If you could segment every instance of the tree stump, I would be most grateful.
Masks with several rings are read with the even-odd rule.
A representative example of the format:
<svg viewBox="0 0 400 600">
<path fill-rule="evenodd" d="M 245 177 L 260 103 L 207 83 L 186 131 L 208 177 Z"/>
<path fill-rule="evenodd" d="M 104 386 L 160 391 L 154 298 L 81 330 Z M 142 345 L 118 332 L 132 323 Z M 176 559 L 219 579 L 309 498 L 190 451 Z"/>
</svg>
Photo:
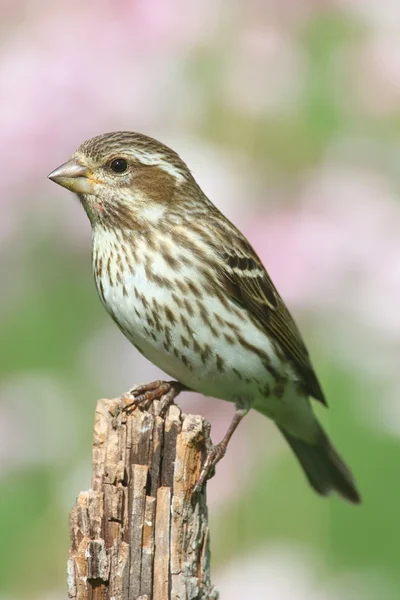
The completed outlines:
<svg viewBox="0 0 400 600">
<path fill-rule="evenodd" d="M 68 563 L 68 597 L 75 600 L 217 600 L 218 594 L 210 582 L 209 530 L 205 488 L 199 492 L 193 492 L 210 440 L 210 427 L 203 417 L 183 414 L 177 405 L 170 406 L 165 417 L 160 416 L 160 402 L 155 401 L 149 411 L 136 408 L 130 412 L 123 410 L 132 399 L 129 394 L 117 399 L 97 401 L 94 431 L 92 489 L 80 493 L 70 515 L 70 530 L 71 544 Z"/>
</svg>

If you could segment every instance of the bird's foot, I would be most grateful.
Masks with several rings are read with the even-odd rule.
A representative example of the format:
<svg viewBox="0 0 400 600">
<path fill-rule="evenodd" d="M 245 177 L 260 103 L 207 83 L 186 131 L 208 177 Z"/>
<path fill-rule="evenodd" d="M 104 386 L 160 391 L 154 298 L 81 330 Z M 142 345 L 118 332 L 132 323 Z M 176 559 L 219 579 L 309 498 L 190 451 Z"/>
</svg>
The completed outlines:
<svg viewBox="0 0 400 600">
<path fill-rule="evenodd" d="M 194 488 L 194 493 L 201 491 L 203 486 L 207 480 L 214 476 L 215 472 L 215 467 L 218 462 L 225 456 L 227 445 L 224 440 L 218 444 L 212 446 L 208 451 L 206 459 L 203 465 L 197 482 Z"/>
<path fill-rule="evenodd" d="M 151 406 L 154 400 L 162 400 L 160 410 L 160 416 L 164 416 L 170 406 L 178 395 L 184 388 L 179 382 L 175 381 L 166 382 L 164 381 L 158 380 L 150 383 L 137 386 L 130 390 L 129 395 L 133 396 L 133 400 L 129 403 L 125 405 L 124 410 L 127 411 L 133 410 L 139 405 L 143 407 L 146 411 Z"/>
<path fill-rule="evenodd" d="M 224 437 L 221 442 L 215 445 L 211 446 L 208 450 L 206 459 L 200 473 L 199 479 L 194 487 L 194 492 L 200 491 L 206 481 L 214 475 L 216 465 L 224 456 L 226 452 L 228 444 L 234 432 L 241 421 L 247 413 L 249 409 L 247 408 L 241 408 L 237 407 L 233 418 Z"/>
</svg>

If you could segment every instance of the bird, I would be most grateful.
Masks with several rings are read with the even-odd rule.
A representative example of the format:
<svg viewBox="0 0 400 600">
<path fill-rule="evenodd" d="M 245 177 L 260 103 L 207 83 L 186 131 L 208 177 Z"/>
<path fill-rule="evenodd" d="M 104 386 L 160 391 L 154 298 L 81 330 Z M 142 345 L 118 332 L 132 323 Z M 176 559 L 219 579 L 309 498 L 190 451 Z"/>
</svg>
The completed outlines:
<svg viewBox="0 0 400 600">
<path fill-rule="evenodd" d="M 274 421 L 296 456 L 311 487 L 323 497 L 335 493 L 353 504 L 359 504 L 361 500 L 353 475 L 318 421 L 313 409 L 313 402 L 327 403 L 300 331 L 257 254 L 245 236 L 220 211 L 203 192 L 186 164 L 177 153 L 159 141 L 145 135 L 128 131 L 117 131 L 96 136 L 82 143 L 69 160 L 48 175 L 49 179 L 76 194 L 90 221 L 92 230 L 92 264 L 95 282 L 101 302 L 119 328 L 138 351 L 174 380 L 158 381 L 138 386 L 132 391 L 136 404 L 162 398 L 165 408 L 183 391 L 191 391 L 233 403 L 236 409 L 224 439 L 209 449 L 195 489 L 201 488 L 225 453 L 232 435 L 249 410 L 253 409 Z"/>
</svg>

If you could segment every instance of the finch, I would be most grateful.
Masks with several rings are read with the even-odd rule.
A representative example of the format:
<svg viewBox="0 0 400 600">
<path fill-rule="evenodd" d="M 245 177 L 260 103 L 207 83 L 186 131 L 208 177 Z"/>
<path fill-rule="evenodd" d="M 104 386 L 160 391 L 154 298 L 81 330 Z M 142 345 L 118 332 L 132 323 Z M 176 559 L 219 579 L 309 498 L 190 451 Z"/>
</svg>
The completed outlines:
<svg viewBox="0 0 400 600">
<path fill-rule="evenodd" d="M 213 467 L 224 455 L 229 441 L 238 424 L 251 408 L 273 420 L 294 452 L 311 486 L 322 496 L 335 492 L 353 504 L 361 501 L 353 476 L 317 420 L 312 407 L 312 399 L 326 405 L 326 401 L 299 330 L 256 253 L 245 237 L 207 198 L 178 154 L 155 139 L 134 132 L 112 132 L 91 139 L 83 143 L 68 161 L 47 176 L 53 181 L 76 193 L 90 221 L 92 229 L 92 263 L 96 287 L 102 303 L 122 332 L 145 357 L 175 380 L 167 382 L 156 381 L 133 390 L 136 403 L 163 397 L 166 406 L 184 389 L 232 402 L 237 409 L 223 441 L 211 448 L 201 472 L 197 489 L 203 484 Z"/>
</svg>

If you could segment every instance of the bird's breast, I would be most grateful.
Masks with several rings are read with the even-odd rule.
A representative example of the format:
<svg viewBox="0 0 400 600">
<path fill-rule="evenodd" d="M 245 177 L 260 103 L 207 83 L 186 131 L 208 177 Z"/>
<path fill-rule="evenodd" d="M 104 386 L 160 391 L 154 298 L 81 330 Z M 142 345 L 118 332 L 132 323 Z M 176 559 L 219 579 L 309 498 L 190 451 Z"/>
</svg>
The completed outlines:
<svg viewBox="0 0 400 600">
<path fill-rule="evenodd" d="M 186 261 L 179 261 L 179 252 L 175 256 L 166 258 L 143 240 L 137 240 L 132 244 L 122 241 L 111 232 L 93 239 L 93 270 L 99 295 L 105 307 L 125 335 L 143 355 L 168 374 L 195 391 L 235 402 L 241 397 L 266 396 L 275 383 L 274 374 L 280 366 L 273 345 L 266 334 L 253 323 L 245 311 L 219 293 L 213 293 L 211 283 L 205 279 L 204 271 L 194 258 L 186 257 Z"/>
</svg>

